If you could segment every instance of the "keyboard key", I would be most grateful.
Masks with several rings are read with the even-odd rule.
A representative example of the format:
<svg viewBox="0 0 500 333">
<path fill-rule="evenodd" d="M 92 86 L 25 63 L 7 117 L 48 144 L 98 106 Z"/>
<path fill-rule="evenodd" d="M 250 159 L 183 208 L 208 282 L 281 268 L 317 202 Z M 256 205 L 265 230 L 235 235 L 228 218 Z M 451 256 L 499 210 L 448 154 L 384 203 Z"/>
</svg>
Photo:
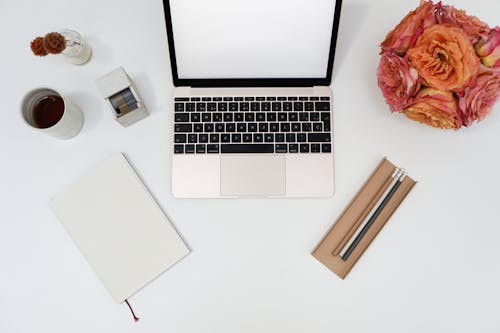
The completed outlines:
<svg viewBox="0 0 500 333">
<path fill-rule="evenodd" d="M 296 112 L 290 112 L 288 115 L 289 121 L 298 121 L 298 113 Z"/>
<path fill-rule="evenodd" d="M 305 110 L 308 111 L 314 111 L 314 103 L 312 102 L 306 102 L 305 105 Z"/>
<path fill-rule="evenodd" d="M 208 134 L 199 134 L 199 142 L 202 143 L 208 143 Z"/>
<path fill-rule="evenodd" d="M 267 101 L 276 101 L 276 97 L 267 97 Z"/>
<path fill-rule="evenodd" d="M 194 132 L 200 133 L 198 132 L 203 132 L 203 124 L 197 123 L 198 124 L 194 124 Z"/>
<path fill-rule="evenodd" d="M 235 113 L 234 116 L 234 120 L 237 122 L 243 122 L 244 120 L 244 113 L 237 112 L 239 113 Z"/>
<path fill-rule="evenodd" d="M 302 133 L 298 133 L 297 136 L 297 142 L 305 142 L 307 141 L 307 137 L 306 134 Z"/>
<path fill-rule="evenodd" d="M 224 153 L 274 153 L 274 144 L 221 144 L 221 152 Z"/>
<path fill-rule="evenodd" d="M 256 99 L 253 97 L 245 97 L 245 101 L 253 101 Z"/>
<path fill-rule="evenodd" d="M 233 98 L 231 97 L 224 97 L 223 100 L 226 101 L 233 101 Z"/>
<path fill-rule="evenodd" d="M 300 144 L 300 153 L 309 153 L 309 144 Z"/>
<path fill-rule="evenodd" d="M 235 123 L 226 123 L 226 132 L 235 132 L 236 128 L 236 127 Z"/>
<path fill-rule="evenodd" d="M 325 96 L 320 98 L 322 102 L 323 101 L 329 101 L 330 99 L 330 97 L 329 96 Z"/>
<path fill-rule="evenodd" d="M 311 99 L 309 100 L 314 101 L 319 101 L 319 97 L 315 96 L 309 98 Z"/>
<path fill-rule="evenodd" d="M 221 133 L 225 131 L 225 127 L 223 123 L 216 123 L 215 126 L 215 132 Z"/>
<path fill-rule="evenodd" d="M 196 103 L 196 109 L 199 113 L 200 112 L 206 111 L 206 103 L 200 102 L 201 103 Z"/>
<path fill-rule="evenodd" d="M 281 111 L 281 103 L 279 102 L 273 102 L 272 105 L 272 111 Z"/>
<path fill-rule="evenodd" d="M 282 133 L 276 133 L 275 136 L 275 142 L 285 142 L 285 135 Z"/>
<path fill-rule="evenodd" d="M 252 112 L 253 111 L 260 111 L 260 103 L 256 102 L 252 102 L 250 106 Z"/>
<path fill-rule="evenodd" d="M 224 113 L 224 122 L 232 122 L 233 120 L 233 114 L 231 113 Z"/>
<path fill-rule="evenodd" d="M 182 145 L 174 145 L 174 153 L 177 154 L 183 154 L 184 152 L 184 146 Z"/>
<path fill-rule="evenodd" d="M 213 99 L 211 100 L 216 101 L 222 101 L 223 100 L 222 97 L 213 97 Z"/>
<path fill-rule="evenodd" d="M 280 112 L 282 113 L 278 113 L 278 121 L 287 121 L 287 113 L 286 113 Z"/>
<path fill-rule="evenodd" d="M 331 151 L 331 144 L 322 144 L 322 152 L 325 153 L 330 153 Z"/>
<path fill-rule="evenodd" d="M 234 97 L 234 101 L 242 101 L 245 99 L 242 97 Z"/>
<path fill-rule="evenodd" d="M 261 110 L 264 111 L 270 111 L 271 109 L 271 103 L 267 102 L 263 102 L 261 105 Z"/>
<path fill-rule="evenodd" d="M 206 123 L 205 125 L 204 123 L 204 131 L 208 133 L 210 132 L 214 132 L 214 124 L 210 123 Z"/>
<path fill-rule="evenodd" d="M 240 110 L 241 111 L 249 111 L 249 103 L 247 102 L 243 102 L 239 104 Z"/>
<path fill-rule="evenodd" d="M 285 101 L 288 99 L 285 97 L 277 97 L 277 100 L 280 101 Z"/>
<path fill-rule="evenodd" d="M 248 123 L 248 132 L 257 132 L 257 123 Z"/>
<path fill-rule="evenodd" d="M 215 103 L 207 103 L 207 110 L 211 112 L 216 111 L 217 111 L 217 104 Z"/>
<path fill-rule="evenodd" d="M 189 122 L 190 116 L 189 118 L 189 113 L 175 113 L 175 122 Z"/>
<path fill-rule="evenodd" d="M 237 126 L 237 132 L 245 132 L 247 131 L 247 127 L 246 123 L 238 123 Z"/>
<path fill-rule="evenodd" d="M 299 98 L 295 97 L 291 96 L 293 97 L 288 97 L 288 100 L 291 101 L 297 101 L 298 99 Z"/>
<path fill-rule="evenodd" d="M 189 134 L 188 137 L 188 142 L 191 143 L 197 143 L 198 135 L 196 134 Z"/>
<path fill-rule="evenodd" d="M 195 103 L 186 103 L 186 111 L 191 112 L 195 111 Z"/>
<path fill-rule="evenodd" d="M 176 112 L 180 112 L 184 111 L 184 103 L 175 103 L 175 110 Z"/>
<path fill-rule="evenodd" d="M 310 99 L 307 97 L 301 96 L 300 98 L 299 96 L 299 101 L 307 101 Z"/>
<path fill-rule="evenodd" d="M 302 123 L 302 131 L 305 132 L 311 132 L 311 123 Z"/>
<path fill-rule="evenodd" d="M 227 111 L 227 105 L 229 104 L 225 103 L 218 103 L 217 105 L 218 111 Z"/>
<path fill-rule="evenodd" d="M 185 102 L 190 100 L 188 99 L 190 98 L 185 97 L 175 97 L 175 101 Z"/>
<path fill-rule="evenodd" d="M 231 137 L 231 141 L 235 143 L 240 143 L 242 139 L 242 135 L 238 133 L 236 134 L 232 134 Z"/>
<path fill-rule="evenodd" d="M 320 114 L 317 112 L 313 112 L 311 113 L 310 114 L 310 121 L 315 122 L 320 121 Z"/>
<path fill-rule="evenodd" d="M 202 99 L 199 97 L 191 97 L 191 101 L 199 101 Z"/>
<path fill-rule="evenodd" d="M 229 111 L 238 111 L 238 103 L 234 102 L 230 103 L 229 104 Z"/>
<path fill-rule="evenodd" d="M 257 112 L 259 113 L 256 113 L 256 121 L 260 122 L 264 122 L 266 117 L 265 118 L 266 113 L 261 112 Z"/>
<path fill-rule="evenodd" d="M 223 114 L 221 113 L 214 113 L 212 117 L 214 122 L 222 122 L 223 118 Z"/>
<path fill-rule="evenodd" d="M 255 121 L 255 114 L 253 113 L 245 113 L 245 121 L 247 122 L 251 122 Z"/>
<path fill-rule="evenodd" d="M 192 132 L 192 124 L 175 124 L 175 132 L 180 133 L 185 133 Z"/>
<path fill-rule="evenodd" d="M 321 117 L 320 115 L 321 121 L 327 122 L 326 121 L 330 122 L 330 113 L 328 112 L 325 112 L 321 113 Z"/>
<path fill-rule="evenodd" d="M 291 131 L 294 132 L 299 132 L 301 131 L 301 127 L 300 123 L 292 123 L 291 127 Z"/>
<path fill-rule="evenodd" d="M 311 152 L 313 153 L 317 153 L 321 152 L 321 149 L 320 144 L 311 144 Z"/>
<path fill-rule="evenodd" d="M 271 113 L 267 113 L 266 115 L 267 121 L 272 122 L 272 121 L 276 121 L 277 119 L 277 114 L 275 113 L 269 112 Z"/>
<path fill-rule="evenodd" d="M 331 142 L 331 137 L 330 133 L 309 133 L 308 136 L 308 142 L 322 143 L 323 142 Z"/>
<path fill-rule="evenodd" d="M 275 148 L 276 153 L 286 153 L 288 152 L 287 145 L 285 144 L 277 144 L 276 143 Z"/>
<path fill-rule="evenodd" d="M 279 130 L 279 123 L 271 123 L 270 126 L 270 132 L 278 132 Z"/>
<path fill-rule="evenodd" d="M 248 134 L 243 134 L 243 142 L 248 143 L 248 142 L 252 142 L 252 135 L 247 133 Z"/>
<path fill-rule="evenodd" d="M 330 111 L 330 103 L 328 102 L 315 102 L 315 105 L 316 111 Z"/>
<path fill-rule="evenodd" d="M 326 132 L 330 132 L 331 130 L 331 125 L 329 121 L 328 122 L 324 122 L 323 125 L 323 130 Z"/>
<path fill-rule="evenodd" d="M 322 132 L 323 130 L 323 123 L 313 123 L 313 131 L 316 132 Z"/>
<path fill-rule="evenodd" d="M 283 105 L 283 111 L 292 111 L 292 103 L 290 102 L 284 102 Z"/>
<path fill-rule="evenodd" d="M 290 123 L 281 123 L 280 126 L 281 132 L 290 132 Z"/>
<path fill-rule="evenodd" d="M 211 97 L 202 97 L 202 99 L 200 100 L 205 101 L 211 101 L 212 100 Z"/>
<path fill-rule="evenodd" d="M 208 144 L 207 147 L 207 153 L 219 153 L 219 144 Z"/>
<path fill-rule="evenodd" d="M 184 148 L 185 148 L 185 153 L 188 154 L 193 154 L 195 151 L 195 145 L 191 144 L 186 144 Z"/>
<path fill-rule="evenodd" d="M 256 101 L 265 101 L 265 97 L 256 97 Z"/>
<path fill-rule="evenodd" d="M 259 123 L 259 132 L 268 132 L 269 128 L 269 127 L 268 123 Z"/>
<path fill-rule="evenodd" d="M 210 142 L 213 143 L 218 143 L 220 139 L 220 135 L 218 134 L 210 134 Z"/>
<path fill-rule="evenodd" d="M 295 133 L 287 133 L 286 136 L 286 142 L 290 143 L 294 143 L 296 140 L 296 138 Z"/>
<path fill-rule="evenodd" d="M 299 115 L 299 120 L 303 122 L 305 122 L 309 121 L 309 114 L 305 112 L 301 112 Z"/>
<path fill-rule="evenodd" d="M 177 143 L 186 143 L 186 134 L 175 134 L 174 138 L 174 142 Z"/>
<path fill-rule="evenodd" d="M 225 143 L 230 142 L 230 134 L 224 133 L 226 134 L 221 134 L 221 142 Z"/>
<path fill-rule="evenodd" d="M 189 114 L 191 115 L 191 122 L 200 122 L 201 118 L 199 113 L 193 113 Z"/>
<path fill-rule="evenodd" d="M 206 145 L 204 144 L 197 144 L 196 147 L 196 153 L 205 153 L 206 151 Z"/>
<path fill-rule="evenodd" d="M 298 153 L 299 149 L 299 145 L 297 144 L 289 144 L 289 153 Z"/>
<path fill-rule="evenodd" d="M 255 133 L 253 136 L 254 143 L 255 142 L 263 142 L 263 134 L 259 133 Z"/>
<path fill-rule="evenodd" d="M 205 122 L 211 122 L 212 115 L 209 113 L 203 113 L 202 116 L 202 121 Z"/>
<path fill-rule="evenodd" d="M 304 103 L 302 102 L 295 102 L 293 103 L 294 107 L 294 111 L 303 111 L 304 105 Z"/>
<path fill-rule="evenodd" d="M 274 134 L 270 133 L 266 133 L 264 136 L 264 141 L 267 142 L 273 142 L 274 140 Z"/>
</svg>

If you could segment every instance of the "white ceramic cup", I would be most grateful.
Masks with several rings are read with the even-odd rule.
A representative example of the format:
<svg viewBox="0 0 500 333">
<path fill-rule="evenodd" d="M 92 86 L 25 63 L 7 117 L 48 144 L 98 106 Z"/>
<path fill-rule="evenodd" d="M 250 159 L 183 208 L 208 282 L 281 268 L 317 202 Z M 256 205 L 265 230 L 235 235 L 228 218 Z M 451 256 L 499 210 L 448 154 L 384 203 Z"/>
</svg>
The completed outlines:
<svg viewBox="0 0 500 333">
<path fill-rule="evenodd" d="M 23 99 L 21 106 L 21 113 L 24 120 L 30 127 L 39 132 L 46 133 L 56 138 L 65 140 L 75 136 L 82 130 L 84 119 L 81 110 L 76 106 L 69 103 L 67 99 L 54 89 L 44 87 L 40 88 L 37 88 L 27 93 Z M 35 108 L 42 99 L 50 95 L 55 95 L 61 97 L 64 103 L 64 109 L 62 117 L 52 126 L 45 128 L 41 128 L 36 124 L 34 114 Z"/>
</svg>

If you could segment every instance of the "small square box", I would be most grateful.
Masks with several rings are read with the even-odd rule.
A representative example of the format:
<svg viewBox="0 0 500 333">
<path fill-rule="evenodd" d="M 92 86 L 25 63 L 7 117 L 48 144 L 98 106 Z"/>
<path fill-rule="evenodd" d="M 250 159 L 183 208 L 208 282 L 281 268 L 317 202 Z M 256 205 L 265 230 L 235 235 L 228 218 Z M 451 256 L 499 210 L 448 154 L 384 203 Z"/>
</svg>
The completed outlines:
<svg viewBox="0 0 500 333">
<path fill-rule="evenodd" d="M 125 71 L 121 66 L 111 72 L 97 79 L 96 82 L 99 89 L 106 102 L 114 113 L 116 119 L 122 126 L 127 127 L 148 116 L 149 114 L 136 91 L 133 84 Z"/>
</svg>

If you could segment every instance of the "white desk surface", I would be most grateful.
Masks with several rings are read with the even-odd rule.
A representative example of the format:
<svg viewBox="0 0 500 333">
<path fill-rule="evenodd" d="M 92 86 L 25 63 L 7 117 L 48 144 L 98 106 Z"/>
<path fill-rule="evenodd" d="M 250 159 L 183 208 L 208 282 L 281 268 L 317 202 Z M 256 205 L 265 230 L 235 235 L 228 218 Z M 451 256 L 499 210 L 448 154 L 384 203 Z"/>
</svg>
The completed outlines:
<svg viewBox="0 0 500 333">
<path fill-rule="evenodd" d="M 304 200 L 270 199 L 220 200 L 174 200 L 170 190 L 170 170 L 173 114 L 171 105 L 172 83 L 162 5 L 161 1 L 79 1 L 49 0 L 41 1 L 1 0 L 0 5 L 1 76 L 0 149 L 3 158 L 0 168 L 0 329 L 1 333 L 26 332 L 459 332 L 500 332 L 500 254 L 498 200 L 500 193 L 500 104 L 485 122 L 459 132 L 434 130 L 390 113 L 377 86 L 375 72 L 378 61 L 378 42 L 419 1 L 378 0 L 345 0 L 334 72 L 336 175 L 336 193 L 333 198 Z M 126 305 L 116 305 L 48 207 L 48 199 L 112 152 L 124 151 L 159 202 L 194 252 L 129 299 L 142 321 L 134 323 Z M 385 154 L 420 181 L 344 282 L 309 254 Z M 86 119 L 81 135 L 69 141 L 59 141 L 32 131 L 20 119 L 19 104 L 24 92 L 41 85 L 54 86 L 82 108 Z M 94 79 L 122 64 L 132 77 L 152 115 L 126 130 L 115 122 L 95 87 Z M 29 40 L 40 34 L 66 27 L 81 31 L 91 42 L 94 53 L 91 62 L 79 68 L 54 58 L 36 59 L 29 50 Z M 449 0 L 453 4 L 477 15 L 491 25 L 500 24 L 500 2 L 485 0 Z"/>
</svg>

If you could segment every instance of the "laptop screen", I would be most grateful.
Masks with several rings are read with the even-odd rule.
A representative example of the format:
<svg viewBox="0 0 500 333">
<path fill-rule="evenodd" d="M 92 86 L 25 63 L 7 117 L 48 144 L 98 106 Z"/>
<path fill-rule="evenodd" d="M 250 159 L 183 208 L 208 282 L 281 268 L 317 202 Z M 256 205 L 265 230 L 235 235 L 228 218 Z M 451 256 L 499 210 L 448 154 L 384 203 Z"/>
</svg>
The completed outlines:
<svg viewBox="0 0 500 333">
<path fill-rule="evenodd" d="M 297 79 L 306 78 L 325 79 L 328 75 L 329 60 L 336 1 L 331 0 L 169 0 L 178 79 L 182 80 L 199 79 Z"/>
</svg>

